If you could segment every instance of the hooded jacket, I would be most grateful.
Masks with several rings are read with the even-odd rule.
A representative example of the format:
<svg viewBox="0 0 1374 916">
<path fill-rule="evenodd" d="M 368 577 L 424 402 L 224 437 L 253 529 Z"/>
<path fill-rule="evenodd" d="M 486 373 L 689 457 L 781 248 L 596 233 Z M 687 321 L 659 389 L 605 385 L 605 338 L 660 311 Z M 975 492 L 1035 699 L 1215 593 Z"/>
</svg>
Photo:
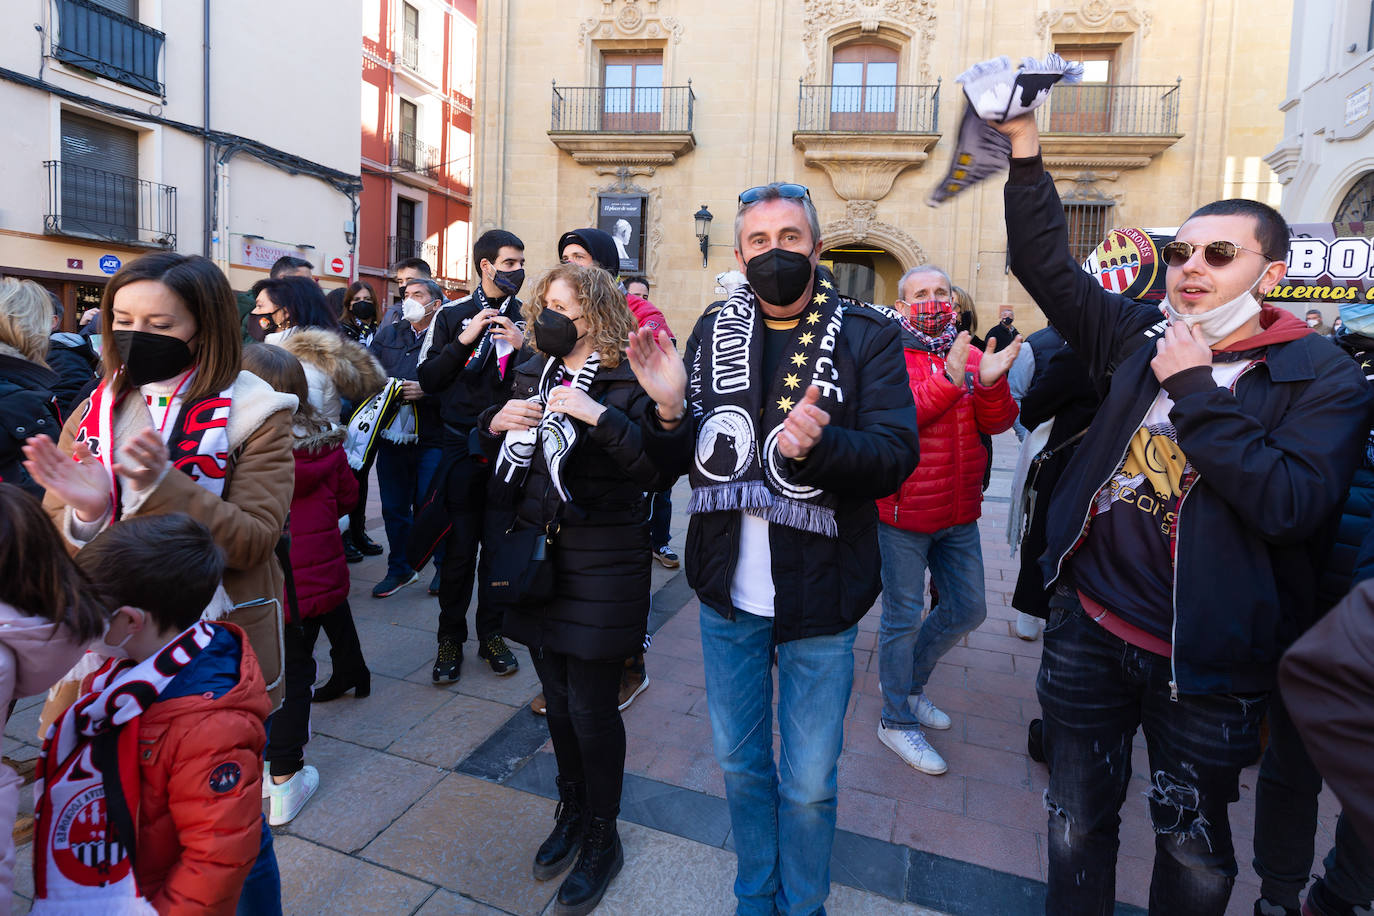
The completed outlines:
<svg viewBox="0 0 1374 916">
<path fill-rule="evenodd" d="M 12 347 L 0 343 L 0 481 L 16 484 L 38 498 L 42 498 L 43 490 L 24 469 L 22 447 L 29 437 L 36 435 L 58 436 L 62 421 L 55 393 L 60 384 L 58 376 L 45 366 L 28 360 Z"/>
<path fill-rule="evenodd" d="M 904 353 L 910 387 L 914 398 L 921 445 L 921 461 L 897 492 L 878 501 L 879 521 L 897 528 L 927 534 L 977 520 L 981 515 L 982 483 L 989 459 L 979 434 L 994 435 L 1010 428 L 1018 413 L 1005 375 L 986 388 L 978 380 L 982 354 L 970 347 L 963 380 L 956 386 L 946 374 L 946 359 L 921 347 L 911 335 L 904 335 Z"/>
<path fill-rule="evenodd" d="M 42 616 L 35 616 L 0 601 L 0 710 L 4 711 L 6 725 L 10 703 L 15 700 L 44 693 L 72 667 L 85 651 L 85 645 L 75 640 L 66 628 Z M 0 765 L 0 824 L 13 824 L 17 816 L 22 779 L 9 766 Z M 14 879 L 15 850 L 11 831 L 5 831 L 0 837 L 0 912 L 9 912 Z"/>
<path fill-rule="evenodd" d="M 1246 693 L 1271 690 L 1280 653 L 1314 620 L 1317 575 L 1333 537 L 1336 517 L 1361 456 L 1373 396 L 1355 364 L 1328 340 L 1307 332 L 1293 339 L 1277 325 L 1288 315 L 1269 308 L 1261 319 L 1266 331 L 1245 345 L 1268 347 L 1255 353 L 1230 390 L 1216 386 L 1208 369 L 1184 371 L 1166 380 L 1177 441 L 1197 475 L 1186 483 L 1173 520 L 1173 570 L 1172 691 L 1189 694 Z M 1082 540 L 1098 492 L 1113 476 L 1161 386 L 1150 365 L 1163 324 L 1158 310 L 1105 290 L 1070 257 L 1064 212 L 1053 182 L 1038 158 L 1013 161 L 1005 198 L 1011 265 L 1018 279 L 1084 362 L 1096 385 L 1111 384 L 1101 407 L 1053 495 L 1047 521 L 1047 550 L 1040 562 L 1047 586 L 1061 582 L 1069 557 Z"/>
<path fill-rule="evenodd" d="M 318 328 L 294 328 L 282 338 L 278 344 L 296 356 L 305 370 L 311 404 L 332 422 L 340 422 L 342 409 L 341 397 L 357 404 L 373 396 L 384 387 L 387 377 L 376 359 L 366 348 L 334 331 Z"/>
<path fill-rule="evenodd" d="M 295 465 L 295 484 L 289 517 L 291 562 L 299 612 L 302 619 L 316 617 L 335 609 L 347 596 L 351 582 L 337 520 L 351 512 L 358 500 L 358 484 L 341 447 L 345 430 L 336 427 L 328 432 L 297 438 L 293 454 Z"/>
</svg>

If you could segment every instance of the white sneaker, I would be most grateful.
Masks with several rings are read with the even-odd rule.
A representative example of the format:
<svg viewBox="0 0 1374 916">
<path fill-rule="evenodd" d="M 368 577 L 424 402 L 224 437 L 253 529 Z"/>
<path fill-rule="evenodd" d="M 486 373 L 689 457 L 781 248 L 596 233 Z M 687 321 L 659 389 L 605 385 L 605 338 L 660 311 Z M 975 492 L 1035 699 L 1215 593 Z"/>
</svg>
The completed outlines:
<svg viewBox="0 0 1374 916">
<path fill-rule="evenodd" d="M 947 762 L 932 748 L 921 729 L 907 730 L 888 729 L 880 722 L 878 732 L 880 740 L 913 768 L 930 775 L 941 775 L 947 771 Z"/>
<path fill-rule="evenodd" d="M 923 692 L 908 697 L 908 705 L 920 724 L 925 727 L 937 730 L 948 730 L 952 724 L 950 717 L 934 705 Z"/>
<path fill-rule="evenodd" d="M 319 775 L 316 768 L 306 765 L 283 784 L 270 783 L 271 777 L 267 777 L 270 802 L 269 822 L 270 826 L 278 826 L 288 823 L 295 818 L 319 786 Z"/>
<path fill-rule="evenodd" d="M 1043 624 L 1040 618 L 1019 611 L 1015 626 L 1016 635 L 1022 640 L 1033 641 L 1039 638 Z"/>
</svg>

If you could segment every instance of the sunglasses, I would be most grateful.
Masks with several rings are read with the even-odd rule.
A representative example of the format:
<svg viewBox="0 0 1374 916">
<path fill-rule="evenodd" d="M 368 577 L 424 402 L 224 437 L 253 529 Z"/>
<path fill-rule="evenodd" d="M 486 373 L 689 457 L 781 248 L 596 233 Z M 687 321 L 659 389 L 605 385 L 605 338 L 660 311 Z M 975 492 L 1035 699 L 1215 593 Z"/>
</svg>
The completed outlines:
<svg viewBox="0 0 1374 916">
<path fill-rule="evenodd" d="M 775 195 L 780 198 L 798 200 L 809 199 L 809 191 L 806 186 L 793 183 L 783 183 L 783 184 L 759 186 L 748 189 L 739 195 L 738 202 L 741 207 Z"/>
<path fill-rule="evenodd" d="M 1262 252 L 1240 246 L 1230 241 L 1218 240 L 1202 246 L 1205 260 L 1208 265 L 1218 268 L 1228 265 L 1236 258 L 1239 251 L 1249 251 L 1267 258 Z M 1187 242 L 1176 240 L 1165 245 L 1161 250 L 1162 258 L 1169 267 L 1181 267 L 1191 259 L 1195 251 L 1199 247 Z"/>
</svg>

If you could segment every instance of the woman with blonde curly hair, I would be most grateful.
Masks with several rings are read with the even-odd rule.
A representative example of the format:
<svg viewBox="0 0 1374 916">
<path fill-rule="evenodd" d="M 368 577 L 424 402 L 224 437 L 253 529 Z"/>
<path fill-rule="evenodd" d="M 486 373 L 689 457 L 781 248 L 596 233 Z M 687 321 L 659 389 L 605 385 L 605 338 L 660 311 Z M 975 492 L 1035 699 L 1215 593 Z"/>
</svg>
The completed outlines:
<svg viewBox="0 0 1374 916">
<path fill-rule="evenodd" d="M 23 467 L 22 447 L 29 436 L 43 434 L 57 436 L 61 428 L 59 408 L 54 396 L 61 379 L 45 362 L 53 313 L 51 302 L 46 291 L 32 280 L 0 279 L 0 480 L 18 485 L 37 497 L 42 498 L 43 489 Z"/>
<path fill-rule="evenodd" d="M 642 648 L 649 610 L 650 559 L 646 493 L 660 490 L 674 482 L 644 450 L 655 402 L 639 385 L 624 352 L 636 323 L 624 296 L 606 271 L 565 264 L 543 276 L 523 309 L 535 353 L 514 368 L 508 400 L 485 411 L 479 422 L 483 447 L 494 463 L 490 506 L 509 505 L 508 514 L 489 507 L 488 531 L 498 550 L 509 544 L 519 557 L 520 532 L 552 533 L 552 574 L 545 587 L 509 597 L 505 610 L 503 634 L 528 646 L 546 698 L 548 723 L 559 771 L 560 804 L 554 829 L 534 858 L 534 877 L 544 880 L 559 874 L 577 857 L 577 865 L 559 889 L 556 913 L 589 913 L 621 866 L 624 857 L 616 828 L 624 768 L 625 732 L 618 708 L 622 661 Z M 492 568 L 493 585 L 511 578 Z"/>
</svg>

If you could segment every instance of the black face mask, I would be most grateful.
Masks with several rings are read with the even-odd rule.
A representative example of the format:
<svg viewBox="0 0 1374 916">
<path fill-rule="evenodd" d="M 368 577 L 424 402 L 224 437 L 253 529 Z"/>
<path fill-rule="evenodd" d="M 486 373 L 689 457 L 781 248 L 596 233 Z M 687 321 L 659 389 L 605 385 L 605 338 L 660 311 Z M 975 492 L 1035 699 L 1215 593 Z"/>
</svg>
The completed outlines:
<svg viewBox="0 0 1374 916">
<path fill-rule="evenodd" d="M 509 271 L 494 271 L 494 283 L 501 291 L 508 295 L 514 295 L 519 292 L 525 280 L 525 273 L 523 269 Z"/>
<path fill-rule="evenodd" d="M 117 330 L 112 333 L 116 349 L 122 361 L 125 374 L 130 384 L 136 387 L 153 382 L 169 379 L 179 374 L 192 364 L 194 358 L 186 342 L 170 335 L 139 331 Z"/>
<path fill-rule="evenodd" d="M 374 302 L 370 301 L 356 301 L 351 305 L 351 310 L 355 318 L 364 322 L 370 322 L 374 320 L 376 316 L 376 306 Z"/>
<path fill-rule="evenodd" d="M 764 302 L 776 306 L 788 306 L 795 302 L 805 293 L 814 273 L 813 266 L 807 256 L 782 248 L 775 248 L 753 257 L 745 266 L 746 277 L 755 294 Z"/>
<path fill-rule="evenodd" d="M 551 309 L 543 308 L 535 320 L 534 337 L 535 346 L 541 351 L 548 355 L 560 358 L 566 357 L 575 348 L 580 337 L 574 320 Z"/>
</svg>

